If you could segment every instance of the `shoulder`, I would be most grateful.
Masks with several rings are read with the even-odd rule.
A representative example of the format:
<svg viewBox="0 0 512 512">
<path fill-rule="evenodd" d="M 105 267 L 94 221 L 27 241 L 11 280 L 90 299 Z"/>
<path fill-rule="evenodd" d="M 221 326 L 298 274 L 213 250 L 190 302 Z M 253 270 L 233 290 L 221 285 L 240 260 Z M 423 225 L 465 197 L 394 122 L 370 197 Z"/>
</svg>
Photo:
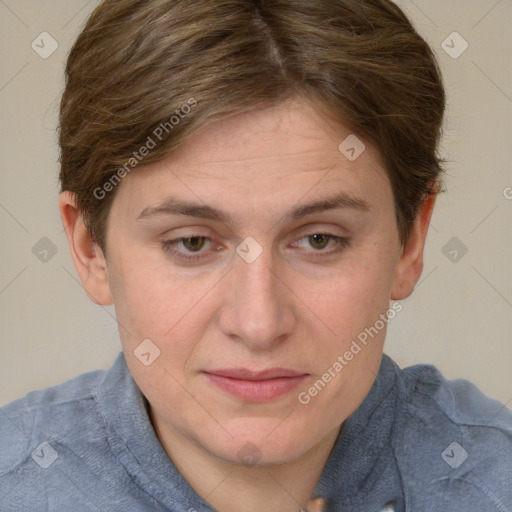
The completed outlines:
<svg viewBox="0 0 512 512">
<path fill-rule="evenodd" d="M 51 453 L 51 441 L 64 438 L 79 424 L 95 405 L 96 392 L 107 371 L 99 370 L 78 376 L 61 384 L 41 390 L 30 392 L 24 397 L 14 401 L 0 408 L 0 430 L 2 434 L 0 442 L 0 475 L 4 475 L 32 459 L 34 452 L 42 443 L 46 443 L 47 449 L 46 454 Z M 44 453 L 44 449 L 40 449 L 39 454 Z"/>
<path fill-rule="evenodd" d="M 434 503 L 440 510 L 491 511 L 512 510 L 512 414 L 506 406 L 486 396 L 473 384 L 466 380 L 447 380 L 435 367 L 428 365 L 419 365 L 397 371 L 401 390 L 401 405 L 402 413 L 395 445 L 396 456 L 404 479 L 404 487 L 410 507 L 415 510 L 431 510 Z"/>
<path fill-rule="evenodd" d="M 0 409 L 0 482 L 2 511 L 19 512 L 30 510 L 72 510 L 78 506 L 81 511 L 114 510 L 162 510 L 132 479 L 122 461 L 130 461 L 132 456 L 116 429 L 126 433 L 121 412 L 125 411 L 129 419 L 136 413 L 129 408 L 138 406 L 133 400 L 140 398 L 121 352 L 111 368 L 81 375 L 62 384 L 30 393 Z M 116 420 L 115 424 L 108 422 L 109 415 Z"/>
</svg>

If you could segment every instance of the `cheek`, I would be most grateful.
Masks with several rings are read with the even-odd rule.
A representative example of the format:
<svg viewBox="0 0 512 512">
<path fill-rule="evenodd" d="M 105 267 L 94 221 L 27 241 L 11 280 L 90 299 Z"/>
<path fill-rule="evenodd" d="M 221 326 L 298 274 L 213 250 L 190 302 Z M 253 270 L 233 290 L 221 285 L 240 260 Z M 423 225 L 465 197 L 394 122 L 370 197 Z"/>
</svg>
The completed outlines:
<svg viewBox="0 0 512 512">
<path fill-rule="evenodd" d="M 330 273 L 324 277 L 315 280 L 311 279 L 301 285 L 302 289 L 307 290 L 304 294 L 304 301 L 314 314 L 321 319 L 330 333 L 341 341 L 356 336 L 360 330 L 373 324 L 379 316 L 388 309 L 391 291 L 393 272 L 392 260 L 386 261 L 381 260 L 368 253 L 366 258 L 362 256 L 356 256 L 345 265 L 332 269 Z"/>
<path fill-rule="evenodd" d="M 323 425 L 333 428 L 355 411 L 370 389 L 378 370 L 382 354 L 387 324 L 380 317 L 389 310 L 389 277 L 377 282 L 375 274 L 369 270 L 365 273 L 357 273 L 352 276 L 333 278 L 331 285 L 316 300 L 316 310 L 328 327 L 329 335 L 322 336 L 323 329 L 312 329 L 312 338 L 316 340 L 321 339 L 321 343 L 315 342 L 314 350 L 308 349 L 311 366 L 311 377 L 305 386 L 298 390 L 297 398 L 299 410 L 308 417 L 322 418 Z"/>
<path fill-rule="evenodd" d="M 214 287 L 219 278 L 216 274 L 206 274 L 193 279 L 178 274 L 162 261 L 151 261 L 148 254 L 139 256 L 136 251 L 132 251 L 129 258 L 117 260 L 115 267 L 109 273 L 109 280 L 124 349 L 130 353 L 143 340 L 149 338 L 158 346 L 164 357 L 172 340 L 172 359 L 176 362 L 187 357 L 211 318 L 208 306 L 209 302 L 208 291 Z"/>
<path fill-rule="evenodd" d="M 334 426 L 353 412 L 359 405 L 369 390 L 377 374 L 382 353 L 387 324 L 382 318 L 390 309 L 390 297 L 394 265 L 394 253 L 375 250 L 360 251 L 349 263 L 332 274 L 330 279 L 324 281 L 321 287 L 319 282 L 311 298 L 317 313 L 329 327 L 330 335 L 324 338 L 324 343 L 316 345 L 313 355 L 315 373 L 308 383 L 307 387 L 302 388 L 299 402 L 305 409 L 304 414 L 323 417 L 326 424 Z M 379 254 L 388 254 L 388 258 L 379 257 Z"/>
<path fill-rule="evenodd" d="M 322 320 L 311 327 L 311 332 L 315 349 L 309 352 L 314 373 L 307 387 L 301 389 L 303 401 L 298 401 L 310 412 L 324 416 L 328 424 L 336 425 L 337 421 L 346 417 L 357 407 L 369 390 L 377 372 L 382 354 L 387 323 L 383 321 L 381 315 L 386 315 L 390 307 L 390 298 L 393 270 L 393 258 L 378 258 L 378 250 L 372 251 L 368 250 L 361 252 L 342 268 L 332 272 L 330 278 L 311 283 L 310 306 L 316 316 Z"/>
</svg>

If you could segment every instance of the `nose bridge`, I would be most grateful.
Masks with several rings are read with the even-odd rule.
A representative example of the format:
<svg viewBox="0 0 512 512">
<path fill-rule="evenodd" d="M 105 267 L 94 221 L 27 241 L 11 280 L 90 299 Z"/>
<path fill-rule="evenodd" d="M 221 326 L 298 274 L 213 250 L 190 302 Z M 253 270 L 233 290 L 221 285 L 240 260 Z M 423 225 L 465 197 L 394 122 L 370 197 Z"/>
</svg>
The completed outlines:
<svg viewBox="0 0 512 512">
<path fill-rule="evenodd" d="M 290 295 L 286 290 L 285 286 L 277 276 L 277 272 L 270 253 L 264 253 L 254 261 L 249 263 L 240 258 L 236 263 L 232 277 L 234 289 L 232 296 L 226 299 L 221 325 L 226 335 L 235 337 L 254 348 L 268 348 L 293 330 L 294 317 Z"/>
</svg>

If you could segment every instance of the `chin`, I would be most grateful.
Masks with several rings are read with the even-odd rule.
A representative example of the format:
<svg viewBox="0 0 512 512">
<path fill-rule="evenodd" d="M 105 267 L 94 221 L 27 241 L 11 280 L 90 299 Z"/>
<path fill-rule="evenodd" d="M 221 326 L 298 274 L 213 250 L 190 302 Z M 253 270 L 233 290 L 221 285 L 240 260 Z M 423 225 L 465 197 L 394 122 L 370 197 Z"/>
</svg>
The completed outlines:
<svg viewBox="0 0 512 512">
<path fill-rule="evenodd" d="M 251 467 L 254 466 L 275 465 L 288 463 L 300 457 L 315 444 L 313 439 L 309 439 L 310 433 L 305 437 L 304 432 L 300 433 L 295 424 L 291 430 L 291 425 L 287 427 L 282 419 L 277 421 L 273 418 L 245 418 L 245 422 L 241 419 L 235 429 L 230 427 L 229 431 L 232 437 L 219 443 L 219 438 L 210 439 L 209 451 L 227 462 Z"/>
</svg>

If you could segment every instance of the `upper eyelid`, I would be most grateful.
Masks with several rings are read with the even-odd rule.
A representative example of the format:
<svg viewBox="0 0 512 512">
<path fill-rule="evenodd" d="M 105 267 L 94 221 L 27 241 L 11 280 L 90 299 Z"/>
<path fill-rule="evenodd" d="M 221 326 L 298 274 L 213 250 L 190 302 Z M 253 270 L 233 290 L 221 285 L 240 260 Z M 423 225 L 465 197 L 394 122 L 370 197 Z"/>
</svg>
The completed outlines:
<svg viewBox="0 0 512 512">
<path fill-rule="evenodd" d="M 348 237 L 326 232 L 316 232 L 318 233 L 313 233 L 299 236 L 294 239 L 294 241 L 300 241 L 306 238 L 309 238 L 315 235 L 321 235 L 329 237 L 332 239 L 340 240 L 347 239 Z"/>
<path fill-rule="evenodd" d="M 209 237 L 202 235 L 193 235 L 189 236 L 183 236 L 170 239 L 166 240 L 162 240 L 162 243 L 167 244 L 171 244 L 176 245 L 186 240 L 189 240 L 193 238 L 203 238 L 207 241 L 211 243 L 215 243 L 214 242 L 211 237 Z"/>
<path fill-rule="evenodd" d="M 335 233 L 332 227 L 321 228 L 320 226 L 333 223 L 313 222 L 292 229 L 294 239 L 301 238 L 305 236 L 310 236 L 314 234 L 323 234 L 341 238 L 350 236 L 350 232 L 348 229 L 341 226 L 337 226 L 341 233 Z M 171 240 L 185 239 L 195 237 L 193 236 L 207 238 L 211 240 L 215 239 L 215 236 L 209 236 L 208 234 L 200 233 L 200 231 L 205 230 L 211 232 L 212 228 L 205 226 L 200 227 L 186 227 L 178 228 L 168 231 L 185 231 L 184 235 L 176 236 L 165 234 L 161 235 L 162 240 L 170 241 Z M 242 236 L 241 240 L 250 235 L 247 234 Z M 187 228 L 191 231 L 186 232 Z M 233 239 L 236 237 L 228 237 Z"/>
</svg>

